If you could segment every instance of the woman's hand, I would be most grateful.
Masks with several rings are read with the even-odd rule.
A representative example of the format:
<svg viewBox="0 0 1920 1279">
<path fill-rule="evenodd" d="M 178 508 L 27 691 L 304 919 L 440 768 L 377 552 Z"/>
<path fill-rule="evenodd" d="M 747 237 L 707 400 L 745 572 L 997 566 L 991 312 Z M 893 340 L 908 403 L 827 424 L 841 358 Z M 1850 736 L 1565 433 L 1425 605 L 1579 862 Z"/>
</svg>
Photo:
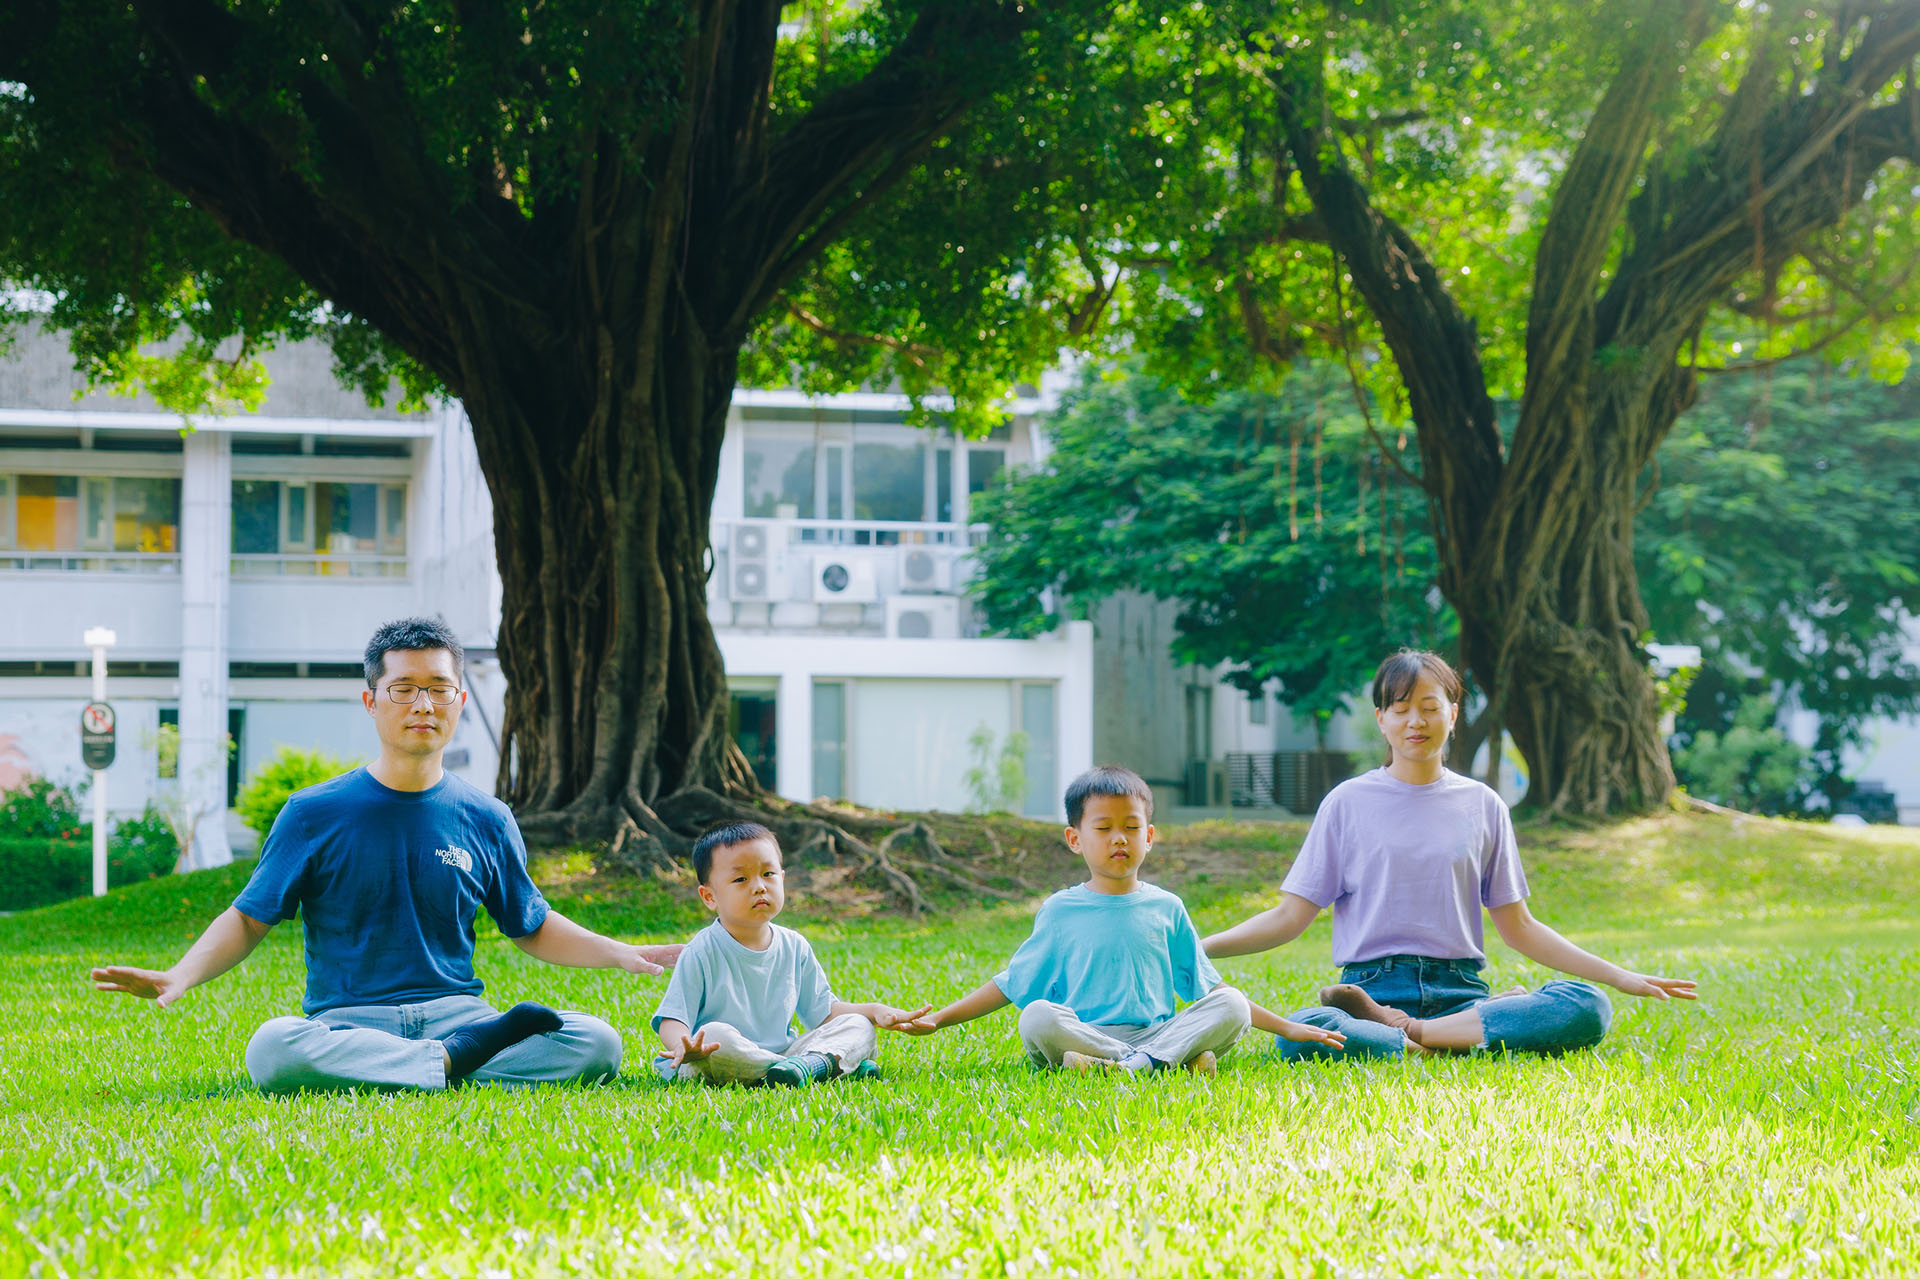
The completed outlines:
<svg viewBox="0 0 1920 1279">
<path fill-rule="evenodd" d="M 1627 972 L 1622 980 L 1614 981 L 1615 987 L 1624 993 L 1656 1000 L 1678 999 L 1693 1000 L 1697 998 L 1695 981 Z"/>
</svg>

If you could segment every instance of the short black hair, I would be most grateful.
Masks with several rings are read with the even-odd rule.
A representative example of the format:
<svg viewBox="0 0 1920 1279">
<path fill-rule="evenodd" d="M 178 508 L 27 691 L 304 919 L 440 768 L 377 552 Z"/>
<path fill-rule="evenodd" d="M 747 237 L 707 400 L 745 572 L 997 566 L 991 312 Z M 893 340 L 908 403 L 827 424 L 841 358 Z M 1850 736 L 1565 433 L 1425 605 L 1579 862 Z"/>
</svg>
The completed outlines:
<svg viewBox="0 0 1920 1279">
<path fill-rule="evenodd" d="M 706 884 L 711 871 L 715 849 L 766 839 L 779 851 L 778 840 L 770 829 L 758 823 L 747 821 L 736 821 L 709 829 L 698 838 L 693 847 L 691 858 L 698 884 Z"/>
<path fill-rule="evenodd" d="M 384 670 L 384 657 L 387 652 L 396 650 L 411 651 L 442 649 L 449 651 L 454 659 L 457 679 L 464 684 L 464 649 L 443 618 L 414 617 L 396 620 L 383 625 L 376 631 L 364 651 L 363 668 L 368 687 L 376 688 Z"/>
<path fill-rule="evenodd" d="M 1386 658 L 1380 665 L 1372 683 L 1371 694 L 1374 707 L 1383 710 L 1410 696 L 1414 687 L 1422 676 L 1433 678 L 1448 701 L 1457 705 L 1463 701 L 1464 691 L 1462 680 L 1451 664 L 1437 654 L 1424 650 L 1403 649 Z"/>
<path fill-rule="evenodd" d="M 1068 824 L 1075 827 L 1080 826 L 1087 798 L 1095 795 L 1132 797 L 1143 801 L 1147 818 L 1151 820 L 1153 809 L 1153 796 L 1151 788 L 1139 774 L 1121 766 L 1098 766 L 1079 775 L 1069 785 L 1065 794 L 1065 806 Z"/>
</svg>

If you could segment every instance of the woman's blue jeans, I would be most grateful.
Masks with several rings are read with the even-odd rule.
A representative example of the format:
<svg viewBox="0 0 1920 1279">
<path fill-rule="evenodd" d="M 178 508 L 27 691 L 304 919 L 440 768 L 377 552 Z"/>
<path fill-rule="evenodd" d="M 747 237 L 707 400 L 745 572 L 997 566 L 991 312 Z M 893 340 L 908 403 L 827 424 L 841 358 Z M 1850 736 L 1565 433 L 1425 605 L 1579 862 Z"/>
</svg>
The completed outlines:
<svg viewBox="0 0 1920 1279">
<path fill-rule="evenodd" d="M 1477 1007 L 1483 1027 L 1482 1051 L 1519 1051 L 1555 1054 L 1598 1044 L 1610 1026 L 1611 1004 L 1602 990 L 1583 982 L 1558 979 L 1527 993 L 1491 998 L 1479 961 L 1440 959 L 1414 955 L 1394 955 L 1348 965 L 1342 971 L 1342 982 L 1362 987 L 1373 1000 L 1424 1020 Z M 1344 1033 L 1345 1050 L 1278 1039 L 1277 1051 L 1284 1060 L 1345 1059 L 1401 1055 L 1406 1041 L 1401 1030 L 1357 1018 L 1332 1007 L 1316 1006 L 1289 1013 L 1287 1018 Z"/>
</svg>

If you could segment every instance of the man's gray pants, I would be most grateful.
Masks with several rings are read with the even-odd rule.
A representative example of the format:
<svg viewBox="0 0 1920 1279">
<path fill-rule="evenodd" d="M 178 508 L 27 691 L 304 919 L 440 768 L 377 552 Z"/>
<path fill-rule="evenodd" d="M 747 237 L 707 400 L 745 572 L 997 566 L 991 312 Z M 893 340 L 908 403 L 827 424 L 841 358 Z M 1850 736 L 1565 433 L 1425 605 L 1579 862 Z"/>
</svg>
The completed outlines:
<svg viewBox="0 0 1920 1279">
<path fill-rule="evenodd" d="M 1151 1025 L 1092 1025 L 1082 1022 L 1072 1009 L 1044 1000 L 1032 1002 L 1021 1011 L 1018 1028 L 1022 1044 L 1035 1066 L 1059 1066 L 1066 1051 L 1116 1062 L 1136 1050 L 1168 1065 L 1184 1065 L 1203 1052 L 1222 1053 L 1249 1029 L 1251 1012 L 1247 998 L 1232 987 L 1222 985 L 1164 1021 Z"/>
<path fill-rule="evenodd" d="M 497 1015 L 498 1011 L 476 996 L 450 996 L 415 1004 L 334 1008 L 307 1018 L 279 1017 L 262 1024 L 248 1043 L 244 1060 L 255 1086 L 266 1092 L 372 1087 L 438 1090 L 448 1087 L 441 1039 L 464 1026 Z M 465 1078 L 465 1082 L 515 1086 L 612 1079 L 619 1071 L 623 1053 L 621 1037 L 607 1022 L 582 1013 L 562 1011 L 563 1027 L 552 1034 L 535 1035 L 502 1051 Z"/>
</svg>

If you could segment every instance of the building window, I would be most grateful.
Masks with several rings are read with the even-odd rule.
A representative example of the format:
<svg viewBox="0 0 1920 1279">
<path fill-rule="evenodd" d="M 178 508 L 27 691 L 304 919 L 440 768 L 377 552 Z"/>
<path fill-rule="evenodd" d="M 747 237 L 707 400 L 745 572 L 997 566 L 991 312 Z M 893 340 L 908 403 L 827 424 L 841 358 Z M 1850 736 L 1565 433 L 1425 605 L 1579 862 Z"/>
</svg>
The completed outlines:
<svg viewBox="0 0 1920 1279">
<path fill-rule="evenodd" d="M 751 518 L 793 518 L 813 515 L 815 483 L 815 450 L 811 439 L 749 435 L 744 442 L 743 459 L 744 514 Z"/>
<path fill-rule="evenodd" d="M 847 704 L 846 685 L 841 682 L 815 681 L 812 690 L 812 792 L 816 797 L 839 798 L 847 795 Z"/>
<path fill-rule="evenodd" d="M 1018 730 L 1026 735 L 1027 742 L 1026 765 L 1027 789 L 1023 805 L 1024 815 L 1046 818 L 1056 815 L 1060 798 L 1056 759 L 1055 685 L 1051 683 L 1022 683 L 1016 685 L 1017 697 Z"/>
<path fill-rule="evenodd" d="M 365 481 L 236 479 L 232 488 L 232 549 L 234 575 L 404 576 L 406 569 L 406 484 Z"/>
<path fill-rule="evenodd" d="M 777 788 L 776 741 L 776 694 L 771 691 L 733 691 L 730 697 L 730 733 L 746 757 L 759 784 L 770 792 Z"/>
<path fill-rule="evenodd" d="M 924 441 L 893 443 L 856 440 L 853 453 L 855 519 L 896 522 L 918 522 L 930 519 L 926 498 L 926 446 Z"/>
<path fill-rule="evenodd" d="M 0 559 L 0 567 L 39 567 L 115 571 L 177 571 L 181 483 L 178 478 L 13 474 L 0 476 L 0 548 L 16 553 Z"/>
<path fill-rule="evenodd" d="M 951 431 L 911 427 L 901 423 L 823 422 L 810 424 L 751 421 L 744 426 L 742 444 L 742 512 L 745 517 L 859 521 L 877 523 L 952 523 L 965 493 L 982 491 L 1004 469 L 1007 450 L 1001 445 L 976 445 L 956 438 Z M 891 540 L 900 531 L 882 531 Z"/>
<path fill-rule="evenodd" d="M 1264 687 L 1250 696 L 1248 707 L 1249 723 L 1253 725 L 1264 725 L 1268 723 L 1269 694 Z"/>
</svg>

